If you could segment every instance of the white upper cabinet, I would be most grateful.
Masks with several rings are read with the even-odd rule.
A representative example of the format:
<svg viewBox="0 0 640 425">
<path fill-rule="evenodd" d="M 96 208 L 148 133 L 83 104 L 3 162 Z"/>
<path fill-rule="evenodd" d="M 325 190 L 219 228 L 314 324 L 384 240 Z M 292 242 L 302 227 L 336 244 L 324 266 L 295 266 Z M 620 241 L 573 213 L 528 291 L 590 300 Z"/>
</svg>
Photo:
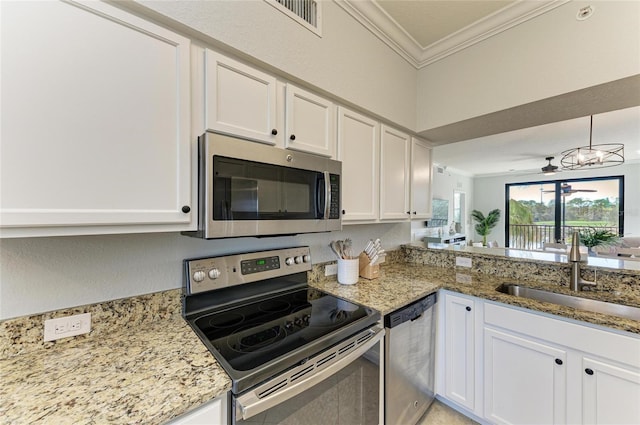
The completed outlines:
<svg viewBox="0 0 640 425">
<path fill-rule="evenodd" d="M 407 220 L 410 216 L 409 205 L 410 151 L 411 137 L 407 134 L 382 124 L 381 129 L 381 162 L 380 185 L 380 220 Z"/>
<path fill-rule="evenodd" d="M 285 147 L 334 158 L 336 149 L 335 126 L 335 105 L 328 100 L 293 85 L 286 84 L 286 124 Z"/>
<path fill-rule="evenodd" d="M 191 186 L 190 129 L 190 40 L 103 2 L 49 2 L 1 2 L 2 123 L 0 167 L 0 233 L 4 237 L 189 230 L 195 225 Z"/>
<path fill-rule="evenodd" d="M 342 198 L 343 214 L 342 218 L 344 222 L 361 221 L 370 221 L 378 219 L 379 197 L 379 145 L 380 123 L 343 107 L 338 107 L 338 158 L 342 163 Z"/>
<path fill-rule="evenodd" d="M 432 213 L 431 204 L 432 159 L 432 148 L 427 142 L 416 138 L 412 138 L 411 145 L 411 206 L 410 210 L 412 219 L 425 219 L 430 218 Z"/>
<path fill-rule="evenodd" d="M 205 52 L 205 120 L 207 129 L 235 135 L 256 141 L 274 144 L 283 138 L 283 128 L 277 123 L 277 93 L 276 78 L 270 75 L 208 49 Z"/>
</svg>

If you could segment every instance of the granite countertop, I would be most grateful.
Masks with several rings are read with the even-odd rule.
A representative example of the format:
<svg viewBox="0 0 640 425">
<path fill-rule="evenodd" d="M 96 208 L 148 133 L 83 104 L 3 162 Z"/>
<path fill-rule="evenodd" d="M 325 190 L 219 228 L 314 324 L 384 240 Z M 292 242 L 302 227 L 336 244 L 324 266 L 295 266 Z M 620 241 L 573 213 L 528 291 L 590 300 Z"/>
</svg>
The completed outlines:
<svg viewBox="0 0 640 425">
<path fill-rule="evenodd" d="M 182 317 L 174 316 L 135 328 L 127 328 L 91 338 L 72 340 L 46 348 L 0 360 L 0 424 L 161 424 L 226 392 L 231 388 L 230 379 Z"/>
<path fill-rule="evenodd" d="M 398 263 L 381 266 L 380 277 L 374 280 L 361 279 L 355 285 L 341 285 L 335 279 L 323 279 L 310 285 L 337 296 L 378 310 L 384 315 L 394 311 L 439 289 L 446 289 L 468 295 L 586 322 L 619 330 L 640 334 L 640 321 L 625 319 L 614 316 L 583 311 L 554 304 L 516 297 L 496 291 L 497 287 L 504 283 L 513 283 L 515 279 L 476 273 L 465 273 L 460 270 L 407 263 Z M 578 296 L 633 306 L 640 307 L 640 299 L 634 296 L 604 292 L 582 291 Z M 535 288 L 575 295 L 565 287 L 532 281 L 522 282 L 517 282 Z"/>
<path fill-rule="evenodd" d="M 184 319 L 174 311 L 179 305 L 178 290 L 173 290 L 159 296 L 144 297 L 135 301 L 114 302 L 109 308 L 86 306 L 97 314 L 111 314 L 110 324 L 86 337 L 62 340 L 58 343 L 42 343 L 41 323 L 29 323 L 32 318 L 4 325 L 5 339 L 14 344 L 21 339 L 26 345 L 16 351 L 5 345 L 6 356 L 0 359 L 0 424 L 102 424 L 161 424 L 229 391 L 231 387 L 230 379 Z M 442 288 L 457 292 L 633 333 L 640 334 L 640 322 L 511 296 L 495 291 L 496 287 L 514 279 L 478 273 L 468 273 L 459 269 L 400 262 L 382 265 L 379 278 L 373 280 L 361 279 L 354 285 L 339 285 L 334 277 L 312 280 L 311 286 L 377 310 L 384 315 Z M 640 307 L 640 296 L 595 292 L 581 292 L 581 296 L 604 300 Z M 166 317 L 138 323 L 132 322 L 132 311 L 149 310 L 154 303 L 170 312 Z M 567 292 L 565 287 L 526 281 L 528 286 Z M 108 321 L 104 317 L 96 321 L 96 327 Z"/>
</svg>

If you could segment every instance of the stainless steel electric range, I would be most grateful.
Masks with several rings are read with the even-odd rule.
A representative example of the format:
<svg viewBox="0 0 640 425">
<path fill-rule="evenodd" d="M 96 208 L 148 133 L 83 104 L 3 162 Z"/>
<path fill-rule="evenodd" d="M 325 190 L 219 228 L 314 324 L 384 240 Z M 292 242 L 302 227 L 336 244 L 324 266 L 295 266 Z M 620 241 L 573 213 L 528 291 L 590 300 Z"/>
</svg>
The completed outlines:
<svg viewBox="0 0 640 425">
<path fill-rule="evenodd" d="M 307 273 L 312 267 L 309 247 L 291 248 L 185 260 L 183 312 L 185 318 L 232 380 L 231 423 L 242 423 L 247 420 L 268 420 L 271 424 L 285 421 L 311 424 L 335 420 L 344 423 L 380 423 L 381 392 L 380 349 L 384 333 L 379 313 L 312 288 L 307 285 Z M 334 406 L 328 404 L 327 400 L 335 400 Z"/>
</svg>

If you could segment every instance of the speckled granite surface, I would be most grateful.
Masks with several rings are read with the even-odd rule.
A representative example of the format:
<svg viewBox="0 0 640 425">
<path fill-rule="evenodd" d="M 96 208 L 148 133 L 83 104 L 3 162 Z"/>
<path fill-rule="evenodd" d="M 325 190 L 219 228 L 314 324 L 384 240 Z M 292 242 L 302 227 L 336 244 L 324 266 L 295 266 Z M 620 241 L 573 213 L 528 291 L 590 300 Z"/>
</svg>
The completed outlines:
<svg viewBox="0 0 640 425">
<path fill-rule="evenodd" d="M 42 316 L 13 319 L 0 323 L 5 356 L 0 361 L 0 424 L 161 424 L 226 392 L 231 388 L 230 379 L 180 315 L 179 290 L 175 290 L 69 310 L 64 313 L 46 314 L 52 318 L 76 312 L 92 311 L 93 330 L 89 336 L 63 339 L 53 343 L 42 343 Z"/>
<path fill-rule="evenodd" d="M 496 291 L 497 287 L 504 283 L 514 282 L 514 278 L 464 271 L 459 269 L 429 266 L 413 263 L 396 263 L 382 266 L 379 279 L 371 280 L 361 278 L 355 285 L 343 285 L 336 282 L 335 276 L 321 279 L 310 284 L 315 287 L 335 295 L 379 310 L 382 314 L 386 314 L 442 288 L 478 297 L 590 323 L 624 331 L 640 334 L 640 321 L 630 320 L 607 315 L 582 311 L 571 308 L 524 298 L 519 298 Z M 640 307 L 640 298 L 633 295 L 590 291 L 579 293 L 583 297 Z M 539 288 L 564 293 L 570 293 L 566 287 L 532 280 L 527 280 L 526 284 L 531 287 Z"/>
<path fill-rule="evenodd" d="M 135 327 L 147 323 L 181 316 L 181 289 L 177 289 L 105 302 L 97 304 L 82 306 L 41 314 L 10 319 L 0 322 L 0 359 L 18 354 L 25 354 L 35 350 L 51 348 L 60 344 L 67 344 L 70 340 L 64 339 L 48 342 L 43 342 L 44 321 L 48 319 L 84 313 L 91 313 L 92 329 L 90 334 L 77 336 L 73 340 L 82 340 L 110 333 L 114 328 Z"/>
<path fill-rule="evenodd" d="M 0 323 L 0 424 L 161 424 L 228 391 L 232 385 L 229 378 L 180 315 L 180 289 L 55 312 L 8 320 Z M 323 265 L 315 265 L 309 276 L 311 286 L 370 307 L 387 314 L 441 288 L 607 327 L 640 335 L 640 322 L 515 297 L 498 292 L 494 289 L 504 282 L 525 281 L 528 286 L 569 293 L 558 279 L 565 277 L 561 265 L 545 265 L 541 270 L 524 261 L 506 268 L 505 263 L 473 262 L 479 270 L 457 268 L 447 264 L 423 265 L 424 253 L 406 249 L 390 252 L 377 280 L 362 279 L 355 285 L 339 285 L 333 276 L 325 279 Z M 606 276 L 599 291 L 581 292 L 581 296 L 640 307 L 637 289 L 640 279 L 637 272 Z M 44 319 L 85 312 L 92 312 L 92 332 L 88 335 L 46 343 L 42 342 Z M 428 261 L 450 261 L 439 256 Z"/>
</svg>

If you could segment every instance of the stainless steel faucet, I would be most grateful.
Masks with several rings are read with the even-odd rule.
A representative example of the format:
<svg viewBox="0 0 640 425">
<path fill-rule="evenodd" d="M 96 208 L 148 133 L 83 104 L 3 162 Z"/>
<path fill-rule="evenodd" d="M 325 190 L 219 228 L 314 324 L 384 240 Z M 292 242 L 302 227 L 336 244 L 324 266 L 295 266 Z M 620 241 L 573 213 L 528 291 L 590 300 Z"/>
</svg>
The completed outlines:
<svg viewBox="0 0 640 425">
<path fill-rule="evenodd" d="M 581 278 L 580 267 L 581 254 L 579 249 L 580 245 L 580 239 L 579 232 L 575 231 L 573 234 L 573 238 L 568 260 L 571 264 L 569 288 L 573 291 L 580 291 L 584 289 L 584 287 L 591 287 L 596 286 L 596 281 L 587 281 Z"/>
</svg>

